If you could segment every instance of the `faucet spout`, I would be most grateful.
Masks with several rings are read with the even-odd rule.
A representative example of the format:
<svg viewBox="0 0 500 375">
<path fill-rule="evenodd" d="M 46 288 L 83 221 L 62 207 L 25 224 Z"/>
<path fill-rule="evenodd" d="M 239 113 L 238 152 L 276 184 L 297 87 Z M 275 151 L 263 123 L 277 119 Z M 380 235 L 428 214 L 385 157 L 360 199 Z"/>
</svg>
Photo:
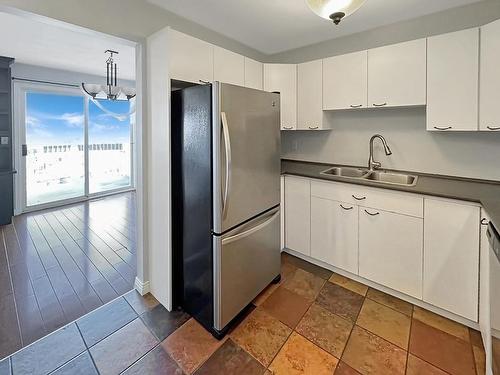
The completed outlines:
<svg viewBox="0 0 500 375">
<path fill-rule="evenodd" d="M 377 161 L 375 161 L 373 156 L 374 152 L 373 146 L 374 144 L 375 139 L 379 139 L 382 143 L 384 150 L 385 154 L 388 156 L 392 155 L 392 151 L 388 145 L 387 142 L 383 136 L 379 134 L 375 134 L 375 135 L 371 137 L 369 147 L 370 145 L 370 153 L 369 157 L 368 166 L 369 170 L 372 171 L 376 169 L 381 168 L 381 163 Z"/>
</svg>

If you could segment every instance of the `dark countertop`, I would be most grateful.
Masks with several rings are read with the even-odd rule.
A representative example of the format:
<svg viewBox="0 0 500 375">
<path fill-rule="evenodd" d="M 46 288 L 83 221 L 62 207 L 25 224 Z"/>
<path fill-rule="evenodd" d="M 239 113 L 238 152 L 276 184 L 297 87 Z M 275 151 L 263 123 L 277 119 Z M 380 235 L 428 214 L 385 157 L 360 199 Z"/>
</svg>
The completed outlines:
<svg viewBox="0 0 500 375">
<path fill-rule="evenodd" d="M 361 179 L 348 179 L 340 177 L 330 176 L 319 174 L 323 171 L 336 165 L 330 164 L 298 161 L 283 159 L 281 165 L 282 174 L 286 174 L 318 179 L 348 183 L 407 192 L 442 197 L 480 203 L 484 208 L 490 217 L 491 221 L 498 231 L 500 228 L 500 182 L 435 175 L 425 174 L 413 172 L 403 172 L 418 176 L 417 184 L 414 186 L 405 186 L 385 184 Z"/>
</svg>

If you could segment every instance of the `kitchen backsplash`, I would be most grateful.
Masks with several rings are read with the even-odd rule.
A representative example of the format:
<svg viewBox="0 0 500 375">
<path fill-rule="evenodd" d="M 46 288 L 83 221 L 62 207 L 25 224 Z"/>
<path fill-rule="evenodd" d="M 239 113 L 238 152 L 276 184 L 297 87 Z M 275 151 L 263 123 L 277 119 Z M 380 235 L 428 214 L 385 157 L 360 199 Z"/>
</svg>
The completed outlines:
<svg viewBox="0 0 500 375">
<path fill-rule="evenodd" d="M 392 156 L 385 156 L 381 144 L 375 142 L 375 159 L 381 162 L 383 167 L 422 172 L 494 180 L 500 181 L 500 132 L 454 132 L 442 133 L 426 131 L 425 108 L 407 108 L 326 112 L 324 120 L 329 122 L 334 126 L 332 131 L 282 131 L 282 158 L 339 164 L 367 165 L 369 153 L 369 140 L 372 135 L 379 133 L 385 137 L 393 152 Z"/>
</svg>

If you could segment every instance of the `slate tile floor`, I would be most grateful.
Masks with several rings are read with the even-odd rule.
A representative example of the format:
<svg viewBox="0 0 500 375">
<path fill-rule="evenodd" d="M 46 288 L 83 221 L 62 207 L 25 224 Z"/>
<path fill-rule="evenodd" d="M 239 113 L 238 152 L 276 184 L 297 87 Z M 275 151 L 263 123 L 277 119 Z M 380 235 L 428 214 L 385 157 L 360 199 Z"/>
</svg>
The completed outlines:
<svg viewBox="0 0 500 375">
<path fill-rule="evenodd" d="M 0 375 L 15 374 L 179 374 L 235 374 L 239 375 L 268 374 L 403 375 L 484 375 L 484 351 L 479 333 L 468 328 L 381 292 L 288 255 L 282 257 L 282 282 L 278 285 L 270 285 L 254 302 L 255 306 L 224 340 L 218 342 L 194 320 L 182 311 L 168 312 L 150 295 L 143 297 L 132 291 L 27 347 L 0 363 Z"/>
</svg>

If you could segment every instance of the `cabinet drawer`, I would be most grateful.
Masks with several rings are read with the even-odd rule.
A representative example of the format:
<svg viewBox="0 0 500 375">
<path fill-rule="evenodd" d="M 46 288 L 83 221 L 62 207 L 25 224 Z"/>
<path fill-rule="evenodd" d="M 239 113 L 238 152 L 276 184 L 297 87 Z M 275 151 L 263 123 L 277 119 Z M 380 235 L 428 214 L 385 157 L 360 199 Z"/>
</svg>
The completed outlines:
<svg viewBox="0 0 500 375">
<path fill-rule="evenodd" d="M 418 217 L 423 217 L 423 198 L 412 194 L 404 193 L 381 189 L 365 187 L 360 185 L 315 181 L 311 182 L 311 195 L 316 197 L 344 202 L 352 203 L 364 207 L 369 207 L 411 216 Z"/>
</svg>

